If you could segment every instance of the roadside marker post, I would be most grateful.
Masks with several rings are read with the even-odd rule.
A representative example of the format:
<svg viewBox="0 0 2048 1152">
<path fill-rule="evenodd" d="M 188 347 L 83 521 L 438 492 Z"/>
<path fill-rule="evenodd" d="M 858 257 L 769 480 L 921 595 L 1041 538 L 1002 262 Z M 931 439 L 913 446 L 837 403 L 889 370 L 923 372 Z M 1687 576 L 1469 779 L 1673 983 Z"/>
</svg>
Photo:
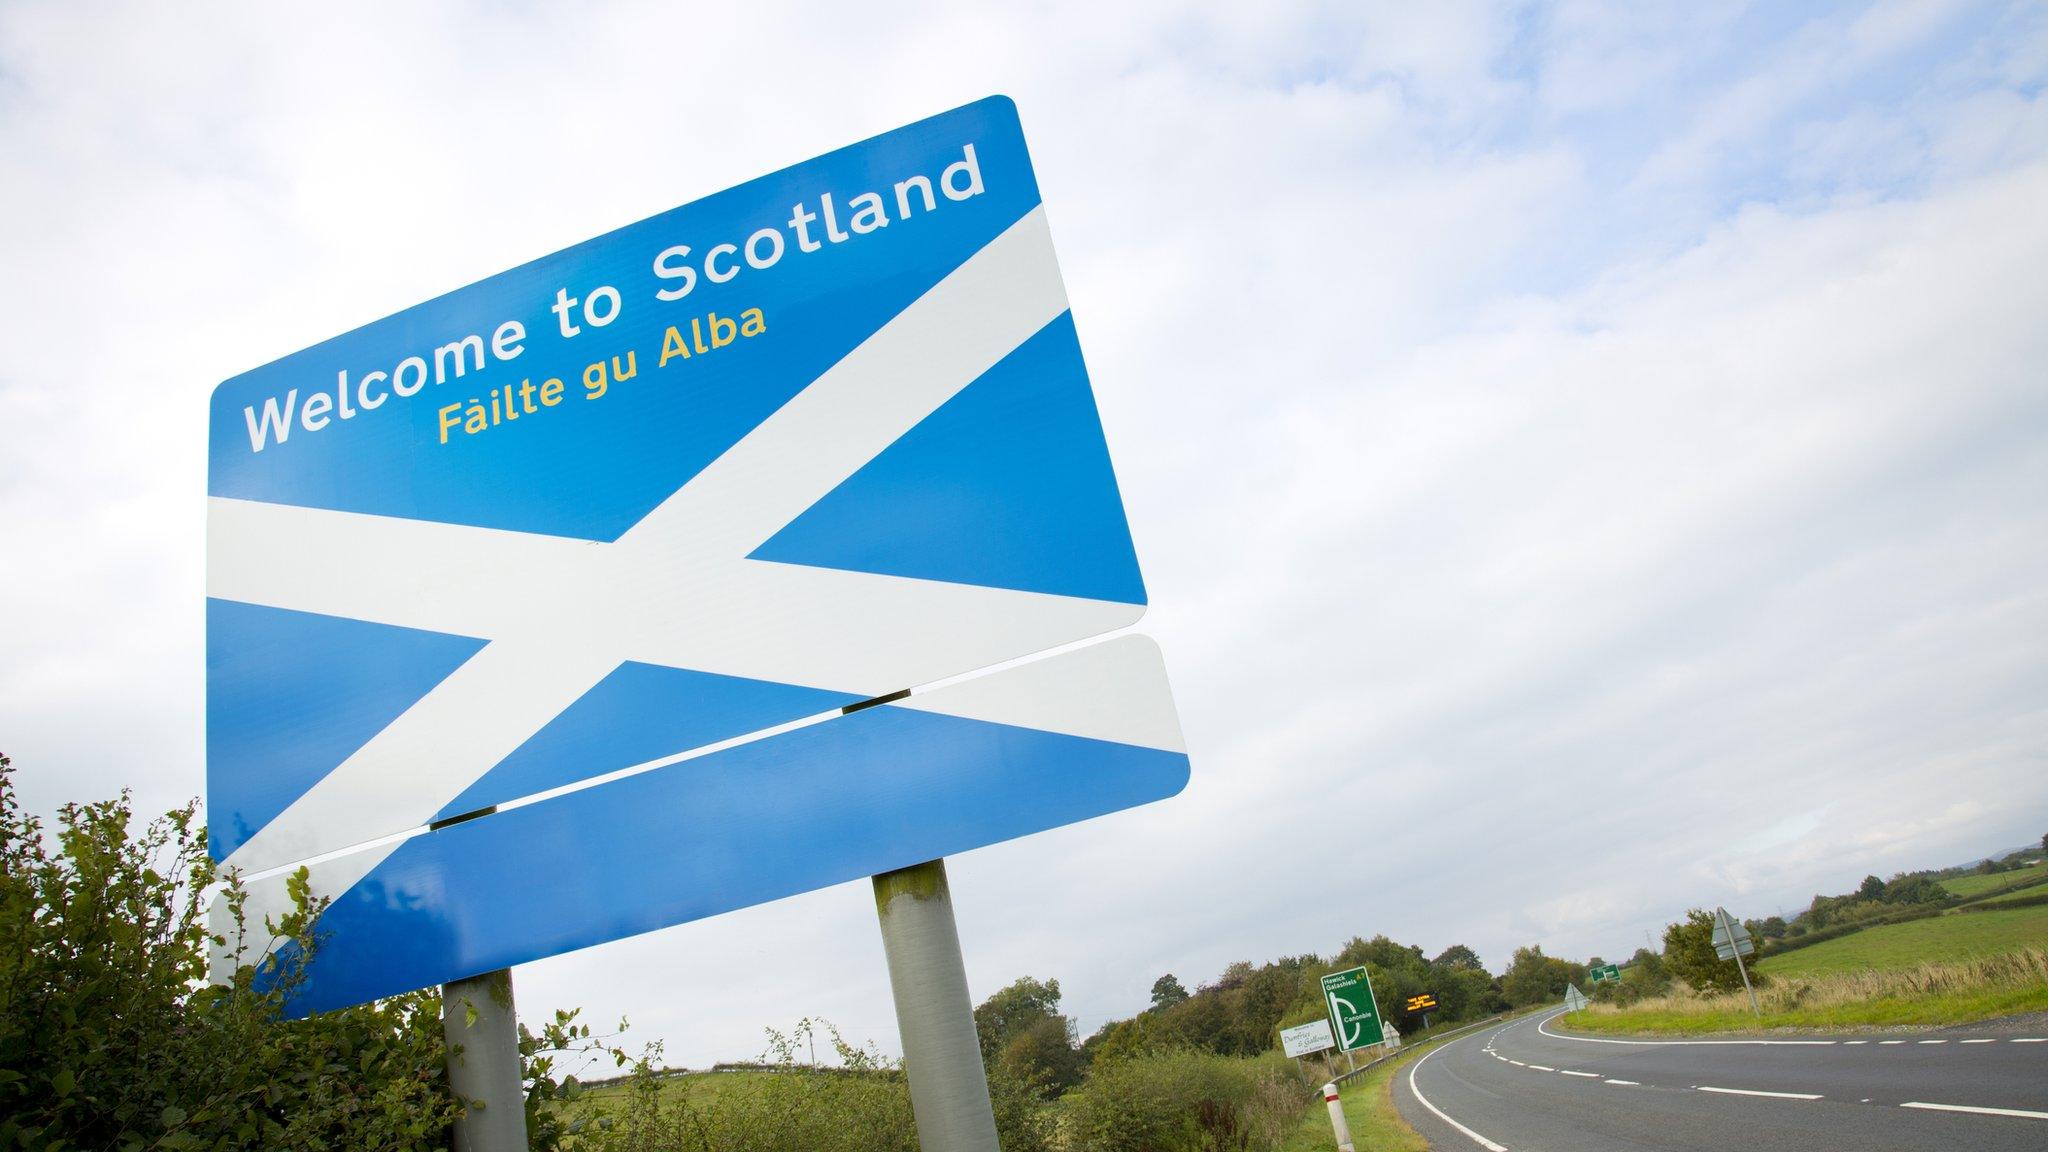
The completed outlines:
<svg viewBox="0 0 2048 1152">
<path fill-rule="evenodd" d="M 1330 1116 L 1338 1152 L 1355 1152 L 1355 1147 L 1348 1126 L 1348 1121 L 1344 1113 L 1338 1088 L 1335 1082 L 1328 1082 L 1323 1087 L 1324 1097 Z"/>
<path fill-rule="evenodd" d="M 520 964 L 862 878 L 872 878 L 906 1046 L 967 1047 L 980 1094 L 944 1081 L 946 1059 L 912 1058 L 909 1074 L 926 1149 L 990 1147 L 987 1101 L 942 863 L 947 856 L 1171 797 L 1188 783 L 1188 758 L 1157 646 L 1125 630 L 1145 613 L 1147 596 L 1017 110 L 994 96 L 760 177 L 477 282 L 227 380 L 213 391 L 209 421 L 206 716 L 209 846 L 225 871 L 243 877 L 251 924 L 291 911 L 290 876 L 306 868 L 323 938 L 286 1006 L 298 1016 L 441 984 L 452 1004 L 472 982 Z M 261 957 L 264 941 L 214 951 L 216 980 Z M 217 900 L 214 933 L 236 939 Z M 465 1053 L 494 1043 L 468 1030 Z"/>
<path fill-rule="evenodd" d="M 1753 953 L 1755 947 L 1751 933 L 1731 917 L 1724 907 L 1717 907 L 1713 941 L 1719 958 L 1724 960 L 1733 958 L 1736 962 L 1755 1016 L 1760 1022 L 1762 1013 L 1742 959 L 1744 955 Z"/>
</svg>

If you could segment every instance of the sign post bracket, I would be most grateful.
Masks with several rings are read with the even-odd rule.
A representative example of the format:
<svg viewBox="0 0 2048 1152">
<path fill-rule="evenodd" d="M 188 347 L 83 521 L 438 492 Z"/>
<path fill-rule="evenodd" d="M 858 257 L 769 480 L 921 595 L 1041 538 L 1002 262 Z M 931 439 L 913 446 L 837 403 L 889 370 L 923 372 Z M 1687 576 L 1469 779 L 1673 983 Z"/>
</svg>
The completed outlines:
<svg viewBox="0 0 2048 1152">
<path fill-rule="evenodd" d="M 920 1148 L 925 1152 L 998 1152 L 996 1129 L 943 859 L 875 875 L 872 881 L 901 1038 Z"/>
</svg>

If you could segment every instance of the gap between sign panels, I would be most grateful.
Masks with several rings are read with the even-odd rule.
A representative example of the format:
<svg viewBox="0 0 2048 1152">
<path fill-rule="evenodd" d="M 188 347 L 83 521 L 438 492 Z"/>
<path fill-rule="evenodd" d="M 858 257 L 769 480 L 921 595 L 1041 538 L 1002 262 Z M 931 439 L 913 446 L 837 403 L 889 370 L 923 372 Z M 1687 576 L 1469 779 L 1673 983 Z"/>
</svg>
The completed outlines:
<svg viewBox="0 0 2048 1152">
<path fill-rule="evenodd" d="M 634 764 L 506 801 L 278 865 L 241 874 L 241 881 L 252 883 L 380 847 L 401 843 L 422 835 L 627 779 L 782 735 L 873 708 L 935 693 L 939 690 L 994 677 L 1018 668 L 1050 661 L 1087 649 L 1102 647 L 1139 634 L 1127 632 L 1105 637 L 1092 637 L 913 688 L 905 688 L 731 738 Z"/>
</svg>

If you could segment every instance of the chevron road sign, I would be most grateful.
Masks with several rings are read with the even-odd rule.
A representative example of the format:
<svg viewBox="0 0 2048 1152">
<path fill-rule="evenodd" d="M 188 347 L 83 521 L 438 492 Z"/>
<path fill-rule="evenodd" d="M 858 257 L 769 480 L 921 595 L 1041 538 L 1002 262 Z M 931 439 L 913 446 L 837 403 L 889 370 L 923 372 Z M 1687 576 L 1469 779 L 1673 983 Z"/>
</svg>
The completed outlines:
<svg viewBox="0 0 2048 1152">
<path fill-rule="evenodd" d="M 224 382 L 210 413 L 207 730 L 210 837 L 215 855 L 250 879 L 252 923 L 286 906 L 284 878 L 301 863 L 333 905 L 299 1010 L 318 1010 L 430 985 L 915 863 L 1170 796 L 1186 784 L 1188 765 L 1156 648 L 1132 635 L 959 681 L 954 678 L 1133 624 L 1147 601 L 1014 106 L 993 97 L 733 188 L 492 277 Z M 230 966 L 267 941 L 215 957 Z"/>
</svg>

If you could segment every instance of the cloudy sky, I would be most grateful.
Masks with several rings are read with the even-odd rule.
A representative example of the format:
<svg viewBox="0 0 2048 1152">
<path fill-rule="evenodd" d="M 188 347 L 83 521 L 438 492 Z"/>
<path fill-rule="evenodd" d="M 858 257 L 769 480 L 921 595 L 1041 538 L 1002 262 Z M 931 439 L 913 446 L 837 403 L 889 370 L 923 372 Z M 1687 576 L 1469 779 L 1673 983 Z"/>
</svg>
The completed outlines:
<svg viewBox="0 0 2048 1152">
<path fill-rule="evenodd" d="M 1085 1030 L 1138 1009 L 1160 972 L 1206 982 L 1231 961 L 1334 949 L 1355 933 L 1477 949 L 1495 967 L 1526 942 L 1562 955 L 1623 955 L 1690 904 L 1768 915 L 1876 872 L 1956 862 L 2048 832 L 2048 11 L 2024 3 L 1404 5 L 1050 5 L 1015 9 L 630 5 L 396 5 L 361 13 L 0 1 L 0 737 L 32 809 L 132 788 L 147 811 L 203 792 L 202 635 L 206 396 L 219 380 L 438 293 L 791 162 L 998 91 L 1020 104 L 1138 545 L 1196 768 L 1176 800 L 958 857 L 950 862 L 971 984 L 979 996 L 1023 974 L 1058 978 Z M 683 1064 L 755 1054 L 763 1025 L 822 1015 L 890 1050 L 896 1039 L 871 898 L 861 882 L 521 968 L 521 1004 L 626 1016 Z"/>
</svg>

